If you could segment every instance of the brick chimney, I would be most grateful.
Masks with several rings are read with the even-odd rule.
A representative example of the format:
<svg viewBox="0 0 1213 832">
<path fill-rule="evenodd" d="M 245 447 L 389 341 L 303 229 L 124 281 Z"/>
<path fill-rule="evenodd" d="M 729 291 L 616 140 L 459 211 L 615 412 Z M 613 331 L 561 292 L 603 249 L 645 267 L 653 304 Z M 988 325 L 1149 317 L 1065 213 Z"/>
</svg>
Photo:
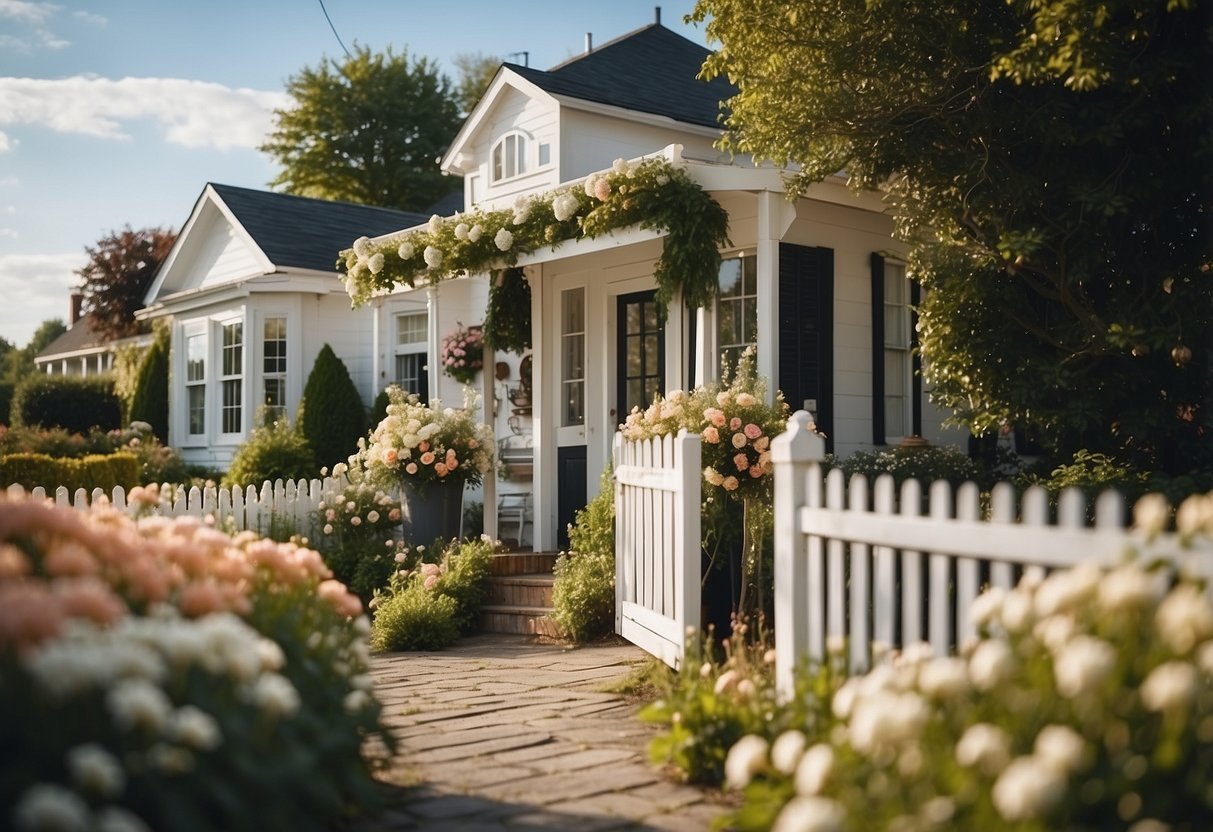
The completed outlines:
<svg viewBox="0 0 1213 832">
<path fill-rule="evenodd" d="M 82 311 L 83 294 L 79 292 L 73 292 L 70 296 L 70 310 L 68 326 L 71 327 L 80 319 Z"/>
</svg>

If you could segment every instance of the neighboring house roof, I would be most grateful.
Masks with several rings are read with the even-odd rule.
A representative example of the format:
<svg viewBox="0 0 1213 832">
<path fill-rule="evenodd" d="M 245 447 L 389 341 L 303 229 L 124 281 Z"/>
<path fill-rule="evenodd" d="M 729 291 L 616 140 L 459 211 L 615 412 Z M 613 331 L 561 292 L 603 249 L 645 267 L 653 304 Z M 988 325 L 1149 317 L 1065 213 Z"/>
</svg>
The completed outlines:
<svg viewBox="0 0 1213 832">
<path fill-rule="evenodd" d="M 512 71 L 550 94 L 569 97 L 646 113 L 666 116 L 681 122 L 710 127 L 720 127 L 721 104 L 738 93 L 738 88 L 720 76 L 707 83 L 697 77 L 711 51 L 658 24 L 654 23 L 624 35 L 546 71 L 505 63 Z"/>
<path fill-rule="evenodd" d="M 464 193 L 461 187 L 459 190 L 453 191 L 426 208 L 427 221 L 430 215 L 448 216 L 464 210 Z"/>
<path fill-rule="evenodd" d="M 357 204 L 309 198 L 214 183 L 209 184 L 268 259 L 277 267 L 291 267 L 334 272 L 337 255 L 361 235 L 376 236 L 425 223 L 429 215 Z"/>
<path fill-rule="evenodd" d="M 35 356 L 35 360 L 46 357 L 107 347 L 113 343 L 94 328 L 97 320 L 95 314 L 87 313 L 80 318 L 61 335 L 48 344 Z"/>
</svg>

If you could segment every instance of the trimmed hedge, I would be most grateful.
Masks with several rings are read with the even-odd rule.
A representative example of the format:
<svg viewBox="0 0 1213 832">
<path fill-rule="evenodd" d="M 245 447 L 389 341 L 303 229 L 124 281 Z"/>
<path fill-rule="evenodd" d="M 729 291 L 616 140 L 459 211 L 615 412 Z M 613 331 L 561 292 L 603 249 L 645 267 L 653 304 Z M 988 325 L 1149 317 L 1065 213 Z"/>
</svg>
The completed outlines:
<svg viewBox="0 0 1213 832">
<path fill-rule="evenodd" d="M 122 402 L 114 392 L 112 379 L 105 376 L 92 376 L 86 377 L 37 374 L 24 379 L 18 386 L 14 394 L 11 417 L 13 426 L 61 427 L 73 433 L 87 434 L 92 427 L 104 431 L 122 428 Z"/>
<path fill-rule="evenodd" d="M 305 386 L 299 421 L 299 426 L 313 451 L 316 467 L 332 467 L 347 460 L 357 449 L 357 441 L 367 434 L 367 414 L 358 391 L 351 378 L 346 367 L 329 345 L 325 344 L 318 355 Z"/>
<path fill-rule="evenodd" d="M 102 488 L 108 496 L 117 485 L 129 490 L 139 484 L 139 459 L 131 453 L 118 452 L 113 454 L 92 454 L 79 458 L 60 458 L 38 453 L 19 453 L 0 456 L 0 484 L 4 487 L 16 483 L 30 490 L 40 486 L 52 493 L 58 486 L 65 486 L 71 494 L 81 487 L 90 492 L 96 488 Z"/>
<path fill-rule="evenodd" d="M 11 382 L 0 382 L 0 425 L 6 426 L 11 424 L 10 416 L 15 389 L 15 385 Z"/>
<path fill-rule="evenodd" d="M 162 441 L 168 441 L 169 379 L 169 347 L 164 338 L 157 338 L 152 344 L 139 367 L 130 404 L 129 422 L 142 421 L 151 425 L 153 434 Z"/>
</svg>

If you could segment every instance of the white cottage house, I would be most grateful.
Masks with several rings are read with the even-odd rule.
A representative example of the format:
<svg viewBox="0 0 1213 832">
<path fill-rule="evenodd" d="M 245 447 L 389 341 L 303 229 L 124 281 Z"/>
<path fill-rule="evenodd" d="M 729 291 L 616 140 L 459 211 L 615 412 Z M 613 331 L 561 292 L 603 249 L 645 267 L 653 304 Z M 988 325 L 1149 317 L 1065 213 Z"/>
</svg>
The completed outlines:
<svg viewBox="0 0 1213 832">
<path fill-rule="evenodd" d="M 923 391 L 913 355 L 915 288 L 906 277 L 890 219 L 876 194 L 851 192 L 841 176 L 819 184 L 798 200 L 788 200 L 779 170 L 718 152 L 720 104 L 736 91 L 721 78 L 709 83 L 696 79 L 708 50 L 654 23 L 545 71 L 505 63 L 441 160 L 442 170 L 464 177 L 465 205 L 488 209 L 508 207 L 521 195 L 545 193 L 611 167 L 613 160 L 660 154 L 683 169 L 728 211 L 731 248 L 724 252 L 716 307 L 691 311 L 674 304 L 663 326 L 653 312 L 653 265 L 661 252 L 663 233 L 635 228 L 592 240 L 568 241 L 520 258 L 532 291 L 533 479 L 534 549 L 551 551 L 564 543 L 564 528 L 598 487 L 617 425 L 633 406 L 646 404 L 654 391 L 689 388 L 718 374 L 720 357 L 756 342 L 760 372 L 782 391 L 792 408 L 812 410 L 833 451 L 842 455 L 920 435 L 935 443 L 963 441 L 961 434 L 945 435 Z"/>
<path fill-rule="evenodd" d="M 384 232 L 422 221 L 422 215 L 373 207 L 306 198 L 211 183 L 204 188 L 167 259 L 158 272 L 139 317 L 172 319 L 170 374 L 170 442 L 188 462 L 225 470 L 237 448 L 250 435 L 261 407 L 294 417 L 318 351 L 327 343 L 347 367 L 367 407 L 384 386 L 395 381 L 427 397 L 456 394 L 459 386 L 426 371 L 442 326 L 450 328 L 469 302 L 484 303 L 472 283 L 444 288 L 448 314 L 438 314 L 435 296 L 412 292 L 354 311 L 335 271 L 336 253 L 358 234 Z"/>
</svg>

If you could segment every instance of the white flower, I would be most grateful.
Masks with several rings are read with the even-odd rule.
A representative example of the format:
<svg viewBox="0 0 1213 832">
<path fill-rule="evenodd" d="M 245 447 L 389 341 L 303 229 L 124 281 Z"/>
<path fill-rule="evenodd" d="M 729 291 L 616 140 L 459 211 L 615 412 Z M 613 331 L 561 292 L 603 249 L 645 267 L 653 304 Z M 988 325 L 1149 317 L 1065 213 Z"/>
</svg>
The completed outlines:
<svg viewBox="0 0 1213 832">
<path fill-rule="evenodd" d="M 521 196 L 514 203 L 513 214 L 512 221 L 514 225 L 520 225 L 526 222 L 530 215 L 532 208 L 532 201 L 529 197 Z"/>
<path fill-rule="evenodd" d="M 565 192 L 560 194 L 553 199 L 552 206 L 553 213 L 556 220 L 562 222 L 567 220 L 576 213 L 579 203 L 575 195 L 569 192 Z"/>
<path fill-rule="evenodd" d="M 380 518 L 380 514 L 375 510 L 371 510 L 367 515 L 367 521 L 371 523 L 377 523 Z"/>
<path fill-rule="evenodd" d="M 968 728 L 956 745 L 955 754 L 957 762 L 966 767 L 976 767 L 990 777 L 1002 771 L 1009 761 L 1011 749 L 1010 740 L 1006 732 L 996 726 L 986 723 L 976 723 Z"/>
<path fill-rule="evenodd" d="M 468 230 L 468 240 L 473 243 L 479 242 L 483 234 L 483 229 L 479 224 L 475 224 Z"/>
<path fill-rule="evenodd" d="M 159 687 L 143 679 L 124 679 L 109 691 L 106 700 L 111 716 L 121 729 L 128 730 L 135 728 L 140 728 L 157 733 L 165 723 L 172 710 L 172 706 L 167 696 Z"/>
<path fill-rule="evenodd" d="M 855 706 L 848 728 L 848 735 L 853 746 L 862 753 L 872 753 L 881 748 L 895 746 L 918 740 L 930 717 L 931 711 L 924 699 L 915 693 L 889 691 L 885 690 L 860 699 Z"/>
<path fill-rule="evenodd" d="M 1098 599 L 1100 607 L 1106 612 L 1115 615 L 1146 609 L 1157 601 L 1161 593 L 1161 585 L 1157 579 L 1135 563 L 1114 569 L 1105 575 L 1099 586 Z"/>
<path fill-rule="evenodd" d="M 727 691 L 735 688 L 738 681 L 738 673 L 734 670 L 730 669 L 719 676 L 714 687 L 714 693 L 718 696 Z"/>
<path fill-rule="evenodd" d="M 999 587 L 991 587 L 976 597 L 970 605 L 969 612 L 970 618 L 974 625 L 980 628 L 998 620 L 1003 602 L 1006 596 L 1006 591 Z"/>
<path fill-rule="evenodd" d="M 285 655 L 278 643 L 268 638 L 263 638 L 257 644 L 257 652 L 263 670 L 279 670 L 285 663 Z"/>
<path fill-rule="evenodd" d="M 469 233 L 469 226 L 463 222 L 459 222 L 454 229 L 454 234 L 457 239 L 462 240 L 467 240 Z"/>
<path fill-rule="evenodd" d="M 435 214 L 432 215 L 427 224 L 427 229 L 430 234 L 437 234 L 441 230 L 442 224 L 442 218 Z"/>
<path fill-rule="evenodd" d="M 771 747 L 771 763 L 775 769 L 785 774 L 791 774 L 795 771 L 807 744 L 807 739 L 801 731 L 795 730 L 789 730 L 782 733 L 774 742 Z"/>
<path fill-rule="evenodd" d="M 969 688 L 967 668 L 963 659 L 950 657 L 934 659 L 921 665 L 918 672 L 918 687 L 926 695 L 937 700 L 953 699 L 964 694 Z"/>
<path fill-rule="evenodd" d="M 1095 596 L 1103 574 L 1102 569 L 1093 563 L 1085 563 L 1069 569 L 1060 570 L 1050 575 L 1036 591 L 1034 603 L 1037 617 L 1044 618 L 1061 612 L 1065 612 L 1078 608 Z"/>
<path fill-rule="evenodd" d="M 1049 651 L 1055 655 L 1064 649 L 1076 632 L 1077 626 L 1075 619 L 1067 614 L 1060 614 L 1051 616 L 1038 622 L 1033 629 L 1034 636 L 1047 647 Z"/>
<path fill-rule="evenodd" d="M 125 809 L 115 806 L 109 806 L 100 810 L 95 817 L 95 832 L 151 832 L 150 828 L 137 816 Z"/>
<path fill-rule="evenodd" d="M 514 240 L 513 234 L 507 228 L 501 228 L 494 237 L 494 242 L 498 249 L 502 251 L 507 251 L 512 247 Z"/>
<path fill-rule="evenodd" d="M 822 790 L 832 771 L 834 763 L 834 750 L 829 744 L 819 743 L 811 747 L 800 759 L 795 771 L 795 788 L 797 794 L 805 796 L 818 794 Z"/>
<path fill-rule="evenodd" d="M 991 691 L 1009 677 L 1014 668 L 1014 658 L 1010 649 L 1005 642 L 994 639 L 979 642 L 969 659 L 969 672 L 970 678 L 976 688 L 982 691 Z"/>
<path fill-rule="evenodd" d="M 1176 515 L 1176 527 L 1181 534 L 1190 536 L 1202 531 L 1209 532 L 1213 531 L 1213 497 L 1206 495 L 1194 495 L 1189 497 L 1180 505 Z"/>
<path fill-rule="evenodd" d="M 1185 654 L 1199 643 L 1213 636 L 1213 609 L 1204 593 L 1193 585 L 1181 583 L 1160 604 L 1155 616 L 1155 623 L 1162 640 L 1176 653 Z"/>
<path fill-rule="evenodd" d="M 378 252 L 368 258 L 367 267 L 372 274 L 377 274 L 382 271 L 384 264 L 384 256 L 382 252 Z"/>
<path fill-rule="evenodd" d="M 620 158 L 616 158 L 612 164 L 612 170 L 617 174 L 626 174 L 630 172 L 630 166 L 627 160 Z"/>
<path fill-rule="evenodd" d="M 1135 505 L 1133 510 L 1135 526 L 1147 536 L 1153 536 L 1163 531 L 1169 522 L 1170 516 L 1170 507 L 1168 501 L 1160 494 L 1152 493 L 1141 497 Z"/>
<path fill-rule="evenodd" d="M 598 180 L 602 175 L 598 173 L 594 173 L 587 177 L 583 184 L 584 193 L 588 196 L 593 197 L 595 194 L 595 190 Z"/>
<path fill-rule="evenodd" d="M 19 827 L 28 830 L 54 830 L 64 832 L 84 831 L 90 829 L 88 805 L 73 792 L 60 786 L 51 784 L 35 784 L 24 793 L 13 811 Z"/>
<path fill-rule="evenodd" d="M 1069 775 L 1078 771 L 1083 761 L 1086 746 L 1082 737 L 1070 727 L 1053 723 L 1042 729 L 1035 739 L 1034 752 L 1037 757 L 1053 764 L 1061 771 Z"/>
<path fill-rule="evenodd" d="M 791 800 L 783 807 L 772 828 L 772 832 L 841 832 L 846 818 L 846 812 L 839 803 L 831 799 L 815 796 L 799 796 Z"/>
<path fill-rule="evenodd" d="M 370 250 L 370 239 L 366 236 L 361 236 L 353 243 L 353 250 L 359 258 L 365 258 L 369 256 Z"/>
<path fill-rule="evenodd" d="M 191 771 L 194 766 L 194 756 L 190 751 L 163 743 L 158 743 L 147 751 L 148 762 L 152 767 L 169 774 L 181 774 Z"/>
<path fill-rule="evenodd" d="M 400 244 L 397 250 L 398 255 L 401 259 L 406 261 L 412 258 L 415 253 L 415 247 L 408 241 L 400 243 Z M 336 471 L 336 466 L 334 469 L 334 476 L 340 476 Z"/>
<path fill-rule="evenodd" d="M 1001 607 L 1001 621 L 1004 628 L 1010 633 L 1016 634 L 1024 632 L 1031 625 L 1033 618 L 1033 604 L 1030 592 L 1024 587 L 1008 593 Z"/>
<path fill-rule="evenodd" d="M 1166 711 L 1181 708 L 1189 704 L 1194 696 L 1198 681 L 1196 670 L 1192 665 L 1181 661 L 1169 661 L 1155 668 L 1141 685 L 1140 694 L 1142 704 L 1148 709 L 1154 711 Z"/>
<path fill-rule="evenodd" d="M 1033 756 L 1024 756 L 1016 759 L 1007 766 L 993 786 L 991 796 L 996 809 L 1005 820 L 1013 822 L 1031 820 L 1040 817 L 1058 804 L 1065 795 L 1067 784 L 1066 779 L 1058 776 L 1058 771 L 1052 764 Z"/>
<path fill-rule="evenodd" d="M 667 185 L 670 181 L 670 177 L 665 174 L 658 174 L 655 178 L 655 180 L 659 186 L 663 186 Z"/>
<path fill-rule="evenodd" d="M 183 744 L 199 750 L 209 750 L 219 746 L 221 739 L 221 735 L 218 723 L 211 715 L 193 705 L 186 705 L 179 709 L 174 716 L 173 735 Z"/>
<path fill-rule="evenodd" d="M 323 528 L 323 532 L 325 535 L 329 535 L 333 534 L 333 528 L 332 524 L 326 523 Z"/>
<path fill-rule="evenodd" d="M 253 702 L 265 712 L 269 717 L 289 716 L 295 713 L 300 707 L 299 695 L 289 680 L 281 675 L 272 673 L 263 675 L 257 680 L 252 691 Z"/>
<path fill-rule="evenodd" d="M 729 749 L 725 763 L 725 778 L 727 787 L 733 789 L 743 789 L 748 785 L 754 774 L 761 770 L 766 763 L 768 744 L 764 738 L 751 734 L 742 737 Z"/>
<path fill-rule="evenodd" d="M 343 705 L 346 712 L 350 714 L 355 714 L 367 708 L 373 701 L 370 696 L 365 690 L 359 689 L 353 689 L 344 698 Z"/>
<path fill-rule="evenodd" d="M 433 269 L 439 267 L 443 260 L 443 252 L 439 249 L 431 245 L 426 247 L 423 253 L 423 258 L 428 267 Z"/>
<path fill-rule="evenodd" d="M 1069 641 L 1055 657 L 1054 668 L 1057 690 L 1063 697 L 1070 698 L 1096 691 L 1115 667 L 1117 655 L 1115 648 L 1104 640 L 1086 635 L 1079 635 Z"/>
<path fill-rule="evenodd" d="M 121 793 L 125 785 L 126 779 L 124 770 L 119 762 L 109 751 L 93 742 L 70 749 L 67 754 L 67 767 L 74 784 L 86 793 L 104 798 L 112 798 Z"/>
</svg>

